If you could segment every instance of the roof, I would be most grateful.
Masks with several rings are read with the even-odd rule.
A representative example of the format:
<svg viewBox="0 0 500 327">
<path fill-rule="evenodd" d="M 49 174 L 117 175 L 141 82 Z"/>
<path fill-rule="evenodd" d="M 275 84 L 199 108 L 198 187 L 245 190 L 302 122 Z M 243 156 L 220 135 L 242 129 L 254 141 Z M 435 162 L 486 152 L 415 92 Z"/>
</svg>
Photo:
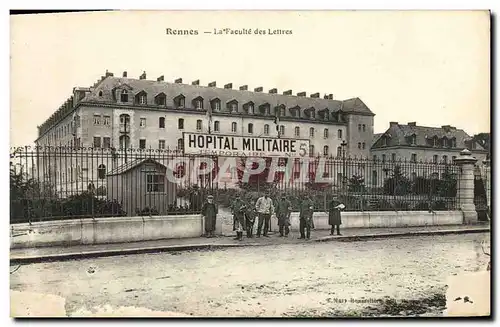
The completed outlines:
<svg viewBox="0 0 500 327">
<path fill-rule="evenodd" d="M 101 81 L 82 101 L 116 104 L 113 92 L 116 88 L 123 87 L 129 89 L 132 96 L 134 96 L 143 91 L 147 92 L 147 105 L 155 106 L 155 97 L 161 93 L 165 93 L 167 100 L 166 107 L 174 107 L 173 99 L 182 94 L 185 98 L 186 107 L 190 106 L 191 101 L 200 96 L 204 99 L 204 108 L 209 108 L 209 101 L 217 98 L 221 100 L 223 106 L 230 101 L 235 100 L 241 105 L 245 104 L 251 101 L 255 104 L 256 108 L 263 104 L 268 103 L 274 108 L 279 105 L 284 105 L 288 108 L 299 106 L 303 109 L 314 107 L 318 111 L 328 108 L 330 112 L 341 110 L 348 113 L 356 113 L 368 115 L 374 115 L 368 107 L 358 98 L 354 98 L 342 101 L 330 99 L 305 97 L 307 96 L 284 95 L 275 93 L 255 92 L 244 90 L 240 90 L 176 83 L 119 77 L 109 76 Z M 98 96 L 100 91 L 102 91 L 102 96 Z"/>
<path fill-rule="evenodd" d="M 404 145 L 409 145 L 406 138 L 415 134 L 416 139 L 415 146 L 428 146 L 427 140 L 436 136 L 439 139 L 446 138 L 451 139 L 455 138 L 456 142 L 456 148 L 465 148 L 467 147 L 465 142 L 473 139 L 464 130 L 455 128 L 450 126 L 436 127 L 431 127 L 412 125 L 405 125 L 396 123 L 392 123 L 390 127 L 383 133 L 377 137 L 374 136 L 374 142 L 372 145 L 373 149 L 379 148 Z M 476 150 L 483 150 L 485 149 L 476 142 Z M 386 135 L 387 145 L 383 145 L 384 136 Z"/>
<path fill-rule="evenodd" d="M 371 145 L 372 147 L 384 133 L 375 133 L 373 136 L 372 142 Z"/>
<path fill-rule="evenodd" d="M 136 159 L 128 162 L 114 169 L 107 173 L 107 176 L 118 175 L 123 174 L 128 171 L 145 163 L 153 163 L 161 166 L 167 169 L 167 167 L 161 163 L 151 158 L 144 158 L 140 159 Z"/>
</svg>

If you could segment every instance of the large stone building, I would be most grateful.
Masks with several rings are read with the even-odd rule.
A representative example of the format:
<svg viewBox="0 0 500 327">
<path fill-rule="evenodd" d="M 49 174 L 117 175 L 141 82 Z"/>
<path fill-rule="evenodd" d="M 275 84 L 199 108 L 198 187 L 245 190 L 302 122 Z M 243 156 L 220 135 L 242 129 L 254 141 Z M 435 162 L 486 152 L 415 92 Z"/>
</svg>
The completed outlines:
<svg viewBox="0 0 500 327">
<path fill-rule="evenodd" d="M 406 125 L 395 122 L 391 122 L 389 128 L 383 133 L 374 135 L 374 139 L 371 149 L 372 159 L 384 161 L 399 161 L 437 163 L 452 163 L 462 150 L 466 148 L 470 150 L 479 163 L 486 159 L 488 153 L 480 144 L 476 142 L 464 131 L 453 126 L 447 125 L 440 127 L 433 127 L 419 126 L 414 122 L 410 122 Z"/>
<path fill-rule="evenodd" d="M 115 77 L 109 71 L 91 87 L 75 87 L 72 96 L 46 121 L 38 127 L 40 133 L 35 143 L 40 146 L 62 146 L 91 148 L 97 152 L 111 148 L 122 149 L 131 148 L 138 149 L 183 150 L 183 132 L 194 132 L 226 135 L 279 137 L 309 139 L 309 156 L 341 156 L 341 144 L 345 141 L 346 156 L 369 158 L 373 133 L 373 112 L 358 98 L 336 101 L 331 94 L 320 97 L 319 92 L 307 96 L 305 91 L 293 95 L 291 89 L 280 94 L 275 87 L 264 93 L 262 87 L 257 87 L 252 91 L 245 85 L 234 89 L 231 83 L 218 88 L 215 81 L 203 86 L 197 81 L 185 85 L 180 78 L 173 83 L 165 82 L 163 75 L 154 80 L 148 80 L 145 72 L 138 78 L 129 78 L 125 71 L 121 77 Z M 122 164 L 121 160 L 109 160 L 109 156 L 92 162 L 75 157 L 58 162 L 39 162 L 56 185 L 71 184 L 70 190 L 75 190 L 74 184 L 81 180 L 80 190 L 90 183 L 95 185 L 102 184 L 106 173 Z M 279 123 L 275 124 L 275 117 L 279 117 Z"/>
</svg>

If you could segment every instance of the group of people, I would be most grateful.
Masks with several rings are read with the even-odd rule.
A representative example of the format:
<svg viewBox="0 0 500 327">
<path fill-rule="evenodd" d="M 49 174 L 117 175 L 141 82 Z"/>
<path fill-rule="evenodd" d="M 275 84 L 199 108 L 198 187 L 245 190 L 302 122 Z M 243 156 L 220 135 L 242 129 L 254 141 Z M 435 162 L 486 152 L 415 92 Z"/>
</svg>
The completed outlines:
<svg viewBox="0 0 500 327">
<path fill-rule="evenodd" d="M 257 221 L 257 229 L 256 238 L 261 236 L 268 237 L 271 225 L 271 218 L 274 214 L 277 217 L 280 237 L 288 237 L 290 230 L 290 217 L 292 210 L 292 205 L 289 199 L 282 193 L 274 204 L 269 194 L 268 192 L 258 199 L 254 205 L 248 201 L 243 200 L 238 194 L 231 205 L 231 210 L 233 217 L 233 229 L 236 233 L 235 240 L 242 240 L 244 231 L 247 238 L 254 238 L 253 232 L 256 219 Z M 310 239 L 311 231 L 314 227 L 313 212 L 314 214 L 314 202 L 308 197 L 301 202 L 299 215 L 300 223 L 300 235 L 299 239 Z M 207 237 L 214 237 L 216 218 L 218 211 L 217 207 L 214 203 L 212 195 L 209 195 L 201 210 L 202 214 L 205 218 L 205 229 Z M 331 231 L 330 235 L 334 235 L 335 229 L 337 230 L 337 235 L 340 235 L 341 215 L 341 210 L 346 207 L 335 197 L 328 204 L 329 223 L 331 226 Z"/>
</svg>

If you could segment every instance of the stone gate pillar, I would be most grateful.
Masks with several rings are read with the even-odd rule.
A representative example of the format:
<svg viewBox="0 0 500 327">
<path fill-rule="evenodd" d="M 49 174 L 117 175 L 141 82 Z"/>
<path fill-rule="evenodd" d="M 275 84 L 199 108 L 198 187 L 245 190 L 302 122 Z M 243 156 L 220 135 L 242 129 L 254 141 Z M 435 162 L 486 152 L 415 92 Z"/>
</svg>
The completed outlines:
<svg viewBox="0 0 500 327">
<path fill-rule="evenodd" d="M 474 202 L 474 166 L 478 159 L 472 157 L 470 150 L 465 149 L 460 152 L 460 156 L 455 159 L 455 163 L 460 166 L 460 170 L 457 188 L 457 195 L 460 209 L 463 213 L 465 224 L 470 224 L 477 223 L 478 218 Z"/>
<path fill-rule="evenodd" d="M 491 163 L 489 159 L 483 161 L 482 173 L 482 177 L 485 182 L 485 187 L 487 202 L 486 204 L 488 208 L 488 214 L 491 219 Z"/>
</svg>

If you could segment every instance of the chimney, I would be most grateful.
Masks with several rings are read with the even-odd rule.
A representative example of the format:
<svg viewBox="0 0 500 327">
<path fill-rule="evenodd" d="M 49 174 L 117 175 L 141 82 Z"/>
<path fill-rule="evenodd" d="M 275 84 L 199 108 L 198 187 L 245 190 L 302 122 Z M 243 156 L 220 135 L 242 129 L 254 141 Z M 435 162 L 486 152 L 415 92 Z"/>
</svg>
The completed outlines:
<svg viewBox="0 0 500 327">
<path fill-rule="evenodd" d="M 244 86 L 240 86 L 239 89 L 239 90 L 243 91 L 247 91 L 248 89 L 248 85 L 242 85 Z"/>
<path fill-rule="evenodd" d="M 126 78 L 127 76 L 127 71 L 124 71 L 122 76 Z"/>
<path fill-rule="evenodd" d="M 208 85 L 208 87 L 216 87 L 216 81 L 212 81 L 214 82 L 210 82 Z"/>
<path fill-rule="evenodd" d="M 315 94 L 311 94 L 310 97 L 313 98 L 319 98 L 320 97 L 320 93 L 313 93 Z"/>
<path fill-rule="evenodd" d="M 447 132 L 450 132 L 451 128 L 451 126 L 449 125 L 443 125 L 442 128 L 444 130 Z"/>
<path fill-rule="evenodd" d="M 298 95 L 296 96 L 306 96 L 306 92 L 300 92 L 296 94 Z"/>
<path fill-rule="evenodd" d="M 288 91 L 284 91 L 283 94 L 284 95 L 292 95 L 292 90 L 286 90 Z"/>
<path fill-rule="evenodd" d="M 109 73 L 107 69 L 106 71 L 106 75 L 105 73 L 106 77 L 112 77 L 114 74 L 110 72 Z"/>
<path fill-rule="evenodd" d="M 329 99 L 329 96 L 325 94 L 324 97 L 324 99 Z"/>
<path fill-rule="evenodd" d="M 408 122 L 408 126 L 412 126 L 415 127 L 416 126 L 416 122 Z"/>
<path fill-rule="evenodd" d="M 254 89 L 254 92 L 262 92 L 263 91 L 263 87 L 258 87 Z"/>
<path fill-rule="evenodd" d="M 390 122 L 390 127 L 395 126 L 399 125 L 398 124 L 398 122 Z"/>
<path fill-rule="evenodd" d="M 158 82 L 163 81 L 164 81 L 164 75 L 161 75 L 161 76 L 157 78 L 157 80 Z"/>
<path fill-rule="evenodd" d="M 140 77 L 141 81 L 143 79 L 146 79 L 146 72 L 144 71 L 142 75 Z"/>
<path fill-rule="evenodd" d="M 196 80 L 192 82 L 192 85 L 199 85 L 200 84 L 200 80 Z"/>
<path fill-rule="evenodd" d="M 175 80 L 174 83 L 181 84 L 182 82 L 182 78 L 179 78 Z"/>
<path fill-rule="evenodd" d="M 232 83 L 227 83 L 229 84 L 224 85 L 224 89 L 232 89 Z"/>
<path fill-rule="evenodd" d="M 277 94 L 278 90 L 275 88 L 271 89 L 268 91 L 268 93 L 273 94 Z"/>
<path fill-rule="evenodd" d="M 328 99 L 333 100 L 333 94 L 329 94 L 328 97 Z"/>
</svg>

